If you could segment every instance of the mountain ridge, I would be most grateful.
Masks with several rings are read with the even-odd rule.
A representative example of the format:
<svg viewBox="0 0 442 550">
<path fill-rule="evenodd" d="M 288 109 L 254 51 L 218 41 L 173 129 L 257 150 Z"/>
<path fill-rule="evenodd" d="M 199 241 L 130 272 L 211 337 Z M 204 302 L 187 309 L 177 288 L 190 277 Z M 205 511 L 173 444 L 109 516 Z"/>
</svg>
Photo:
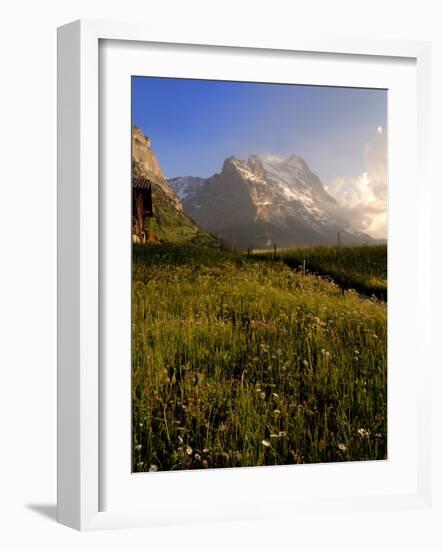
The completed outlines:
<svg viewBox="0 0 442 550">
<path fill-rule="evenodd" d="M 344 244 L 376 243 L 374 239 L 365 234 L 352 232 L 348 222 L 334 213 L 337 209 L 337 202 L 324 188 L 318 176 L 313 173 L 304 159 L 295 153 L 284 158 L 268 155 L 250 155 L 245 161 L 230 155 L 224 160 L 221 171 L 208 178 L 182 177 L 169 179 L 169 184 L 181 198 L 184 211 L 203 228 L 219 236 L 234 246 L 245 247 L 252 245 L 256 247 L 287 246 L 299 244 L 336 244 L 338 240 Z"/>
</svg>

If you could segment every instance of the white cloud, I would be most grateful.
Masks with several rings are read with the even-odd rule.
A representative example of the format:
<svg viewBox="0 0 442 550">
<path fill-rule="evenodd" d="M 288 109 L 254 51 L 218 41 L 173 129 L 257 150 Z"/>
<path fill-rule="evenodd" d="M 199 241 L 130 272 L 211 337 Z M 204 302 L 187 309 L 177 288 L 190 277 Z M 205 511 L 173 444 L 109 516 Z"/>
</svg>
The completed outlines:
<svg viewBox="0 0 442 550">
<path fill-rule="evenodd" d="M 386 132 L 379 126 L 372 142 L 365 147 L 364 155 L 365 159 L 365 172 L 356 178 L 339 177 L 326 187 L 327 192 L 335 198 L 339 205 L 335 214 L 340 215 L 350 223 L 351 229 L 364 232 L 376 238 L 386 238 L 387 234 L 387 139 Z"/>
</svg>

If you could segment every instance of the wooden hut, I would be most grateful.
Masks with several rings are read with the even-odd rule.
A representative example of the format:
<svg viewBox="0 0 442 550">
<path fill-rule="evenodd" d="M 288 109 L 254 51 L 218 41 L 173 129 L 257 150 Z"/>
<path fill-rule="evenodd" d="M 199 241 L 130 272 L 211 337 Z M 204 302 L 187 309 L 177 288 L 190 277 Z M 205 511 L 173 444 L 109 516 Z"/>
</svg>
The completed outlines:
<svg viewBox="0 0 442 550">
<path fill-rule="evenodd" d="M 132 178 L 132 233 L 134 242 L 144 243 L 151 238 L 145 227 L 145 220 L 154 216 L 152 196 L 152 182 L 148 179 L 141 177 Z"/>
</svg>

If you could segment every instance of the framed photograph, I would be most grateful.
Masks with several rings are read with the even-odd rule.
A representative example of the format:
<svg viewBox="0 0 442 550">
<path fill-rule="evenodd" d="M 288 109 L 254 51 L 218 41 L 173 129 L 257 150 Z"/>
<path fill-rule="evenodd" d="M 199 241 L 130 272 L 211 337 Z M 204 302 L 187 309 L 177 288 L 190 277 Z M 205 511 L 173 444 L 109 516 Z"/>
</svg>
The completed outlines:
<svg viewBox="0 0 442 550">
<path fill-rule="evenodd" d="M 80 530 L 266 517 L 284 517 L 316 511 L 376 510 L 427 506 L 431 496 L 428 322 L 431 237 L 427 224 L 431 190 L 427 169 L 429 141 L 429 44 L 340 38 L 316 39 L 291 38 L 269 45 L 259 39 L 248 44 L 235 37 L 199 38 L 160 35 L 137 25 L 80 21 L 59 28 L 58 129 L 58 273 L 58 516 L 60 522 Z"/>
</svg>

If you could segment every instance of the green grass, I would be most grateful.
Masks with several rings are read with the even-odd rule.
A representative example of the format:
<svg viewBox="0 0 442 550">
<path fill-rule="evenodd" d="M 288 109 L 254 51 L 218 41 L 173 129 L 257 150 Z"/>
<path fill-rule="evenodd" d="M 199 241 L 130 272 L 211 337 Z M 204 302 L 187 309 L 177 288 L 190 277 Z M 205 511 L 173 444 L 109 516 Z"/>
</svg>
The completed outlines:
<svg viewBox="0 0 442 550">
<path fill-rule="evenodd" d="M 189 243 L 214 247 L 221 247 L 222 243 L 221 239 L 205 231 L 186 215 L 183 211 L 178 209 L 175 204 L 171 203 L 169 198 L 162 192 L 160 188 L 156 187 L 153 191 L 153 199 L 155 206 L 155 217 L 145 219 L 145 228 L 150 235 L 154 235 L 157 240 L 174 244 Z"/>
<path fill-rule="evenodd" d="M 278 249 L 276 257 L 295 269 L 303 269 L 303 262 L 305 261 L 306 269 L 311 272 L 330 277 L 342 287 L 346 289 L 352 288 L 364 294 L 371 295 L 386 300 L 387 296 L 387 245 L 370 246 L 363 245 L 361 246 L 324 246 L 298 247 Z M 257 258 L 273 260 L 274 252 L 266 250 L 267 251 L 258 251 L 254 254 Z"/>
<path fill-rule="evenodd" d="M 387 451 L 387 304 L 376 300 L 362 299 L 353 291 L 342 293 L 336 284 L 319 277 L 294 271 L 282 262 L 266 262 L 213 248 L 188 245 L 159 244 L 147 246 L 134 245 L 132 299 L 133 436 L 133 470 L 137 472 L 180 469 L 267 465 L 355 460 L 385 459 Z"/>
</svg>

